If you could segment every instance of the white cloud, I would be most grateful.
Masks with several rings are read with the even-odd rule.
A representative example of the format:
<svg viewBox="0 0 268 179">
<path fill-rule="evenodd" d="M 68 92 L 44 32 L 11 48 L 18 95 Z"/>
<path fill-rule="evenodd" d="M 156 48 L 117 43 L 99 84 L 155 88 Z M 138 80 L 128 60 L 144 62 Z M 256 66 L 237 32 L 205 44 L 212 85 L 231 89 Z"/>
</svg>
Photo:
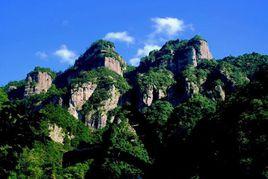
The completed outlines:
<svg viewBox="0 0 268 179">
<path fill-rule="evenodd" d="M 115 40 L 128 43 L 132 43 L 134 42 L 134 38 L 127 33 L 129 32 L 124 31 L 122 32 L 110 32 L 105 35 L 104 39 L 111 40 Z"/>
<path fill-rule="evenodd" d="M 54 56 L 55 55 L 60 58 L 62 63 L 65 63 L 72 64 L 76 61 L 75 60 L 77 57 L 76 53 L 73 51 L 68 49 L 66 45 L 63 44 L 59 49 L 54 52 Z"/>
<path fill-rule="evenodd" d="M 43 59 L 47 59 L 48 58 L 48 54 L 46 52 L 42 51 L 37 51 L 35 54 L 38 58 Z"/>
<path fill-rule="evenodd" d="M 131 58 L 129 61 L 131 65 L 136 66 L 138 66 L 140 62 L 140 58 Z"/>
<path fill-rule="evenodd" d="M 166 34 L 170 36 L 178 34 L 180 32 L 184 31 L 185 27 L 184 21 L 180 19 L 176 18 L 168 17 L 163 17 L 165 18 L 156 17 L 158 18 L 153 18 L 151 19 L 154 24 L 154 28 L 155 28 L 154 34 L 157 34 L 162 33 Z"/>
<path fill-rule="evenodd" d="M 130 64 L 134 66 L 138 66 L 141 58 L 145 56 L 149 55 L 150 52 L 154 50 L 159 50 L 161 47 L 157 45 L 150 44 L 146 44 L 144 47 L 137 50 L 137 53 L 135 57 L 129 60 Z"/>
<path fill-rule="evenodd" d="M 149 55 L 149 53 L 153 50 L 159 50 L 161 47 L 157 45 L 152 45 L 146 44 L 142 49 L 138 49 L 136 57 L 137 56 L 141 57 Z"/>
</svg>

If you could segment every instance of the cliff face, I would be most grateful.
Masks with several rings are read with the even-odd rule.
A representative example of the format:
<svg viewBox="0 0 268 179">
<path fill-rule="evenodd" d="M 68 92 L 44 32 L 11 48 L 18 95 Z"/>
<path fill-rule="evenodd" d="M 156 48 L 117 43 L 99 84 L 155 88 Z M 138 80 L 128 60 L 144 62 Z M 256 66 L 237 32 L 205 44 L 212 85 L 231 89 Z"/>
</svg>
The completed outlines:
<svg viewBox="0 0 268 179">
<path fill-rule="evenodd" d="M 197 59 L 212 59 L 213 57 L 209 49 L 208 44 L 205 40 L 199 40 L 197 41 L 198 45 L 197 54 Z"/>
<path fill-rule="evenodd" d="M 151 52 L 149 56 L 142 59 L 140 67 L 139 65 L 140 72 L 141 71 L 148 70 L 149 68 L 156 67 L 165 67 L 171 71 L 175 74 L 177 74 L 181 72 L 187 65 L 191 65 L 196 66 L 203 60 L 210 60 L 214 59 L 209 49 L 208 44 L 205 40 L 198 36 L 197 36 L 188 41 L 184 40 L 183 41 L 177 40 L 168 42 L 158 51 Z"/>
<path fill-rule="evenodd" d="M 113 58 L 109 57 L 105 57 L 104 60 L 104 64 L 103 66 L 115 72 L 120 75 L 123 75 L 123 71 L 121 62 Z"/>
<path fill-rule="evenodd" d="M 111 86 L 111 87 L 108 91 L 109 98 L 100 102 L 100 105 L 96 108 L 87 112 L 85 116 L 85 122 L 86 126 L 97 129 L 105 127 L 107 123 L 108 117 L 108 113 L 116 108 L 118 104 L 120 96 L 120 92 L 114 87 L 116 86 Z"/>
<path fill-rule="evenodd" d="M 268 137 L 267 133 L 268 85 L 268 56 L 254 53 L 235 57 L 230 56 L 220 60 L 214 60 L 209 49 L 206 41 L 197 36 L 189 40 L 173 40 L 166 43 L 160 50 L 152 52 L 142 59 L 141 65 L 137 68 L 129 67 L 125 70 L 126 65 L 122 58 L 116 53 L 112 43 L 104 41 L 99 41 L 95 43 L 76 61 L 75 65 L 62 73 L 55 74 L 51 70 L 38 67 L 28 74 L 25 80 L 12 82 L 0 89 L 0 178 L 96 178 L 143 178 L 165 178 L 167 175 L 172 178 L 219 178 L 219 173 L 223 174 L 222 178 L 265 178 L 267 171 L 267 149 Z M 238 176 L 234 172 L 241 172 Z"/>
<path fill-rule="evenodd" d="M 26 79 L 26 83 L 24 95 L 25 97 L 34 95 L 35 94 L 39 94 L 43 92 L 47 92 L 49 88 L 50 88 L 52 84 L 52 80 L 53 80 L 50 74 L 47 72 L 36 71 L 28 74 Z"/>
<path fill-rule="evenodd" d="M 169 88 L 175 83 L 174 76 L 172 72 L 168 70 L 164 69 L 153 68 L 147 72 L 143 73 L 138 73 L 136 81 L 137 81 L 136 92 L 136 94 L 138 102 L 137 106 L 139 111 L 142 111 L 144 107 L 148 107 L 152 105 L 153 101 L 162 99 L 167 97 Z"/>
<path fill-rule="evenodd" d="M 80 69 L 86 70 L 90 70 L 95 69 L 99 67 L 105 67 L 115 72 L 120 75 L 123 75 L 123 71 L 125 68 L 126 64 L 124 61 L 115 50 L 114 44 L 106 41 L 101 40 L 92 44 L 92 46 L 76 61 L 75 66 L 76 67 Z"/>
<path fill-rule="evenodd" d="M 77 59 L 74 66 L 62 73 L 57 75 L 54 81 L 55 74 L 51 70 L 38 67 L 32 72 L 28 74 L 24 85 L 17 86 L 12 84 L 8 88 L 9 97 L 19 89 L 24 89 L 24 97 L 48 92 L 52 85 L 57 88 L 49 91 L 49 99 L 42 101 L 36 102 L 38 109 L 48 103 L 61 106 L 67 108 L 69 113 L 77 119 L 83 121 L 88 127 L 96 129 L 102 128 L 114 117 L 109 115 L 113 110 L 120 106 L 130 104 L 136 107 L 136 110 L 142 112 L 153 104 L 156 100 L 167 100 L 175 106 L 197 94 L 202 94 L 214 100 L 223 101 L 229 93 L 235 90 L 237 86 L 249 82 L 247 76 L 238 70 L 231 64 L 224 61 L 220 62 L 214 61 L 207 42 L 199 36 L 189 40 L 175 40 L 167 42 L 159 51 L 154 51 L 142 59 L 140 66 L 130 73 L 124 73 L 127 65 L 115 50 L 113 43 L 101 40 L 94 43 L 91 46 L 82 56 Z M 60 93 L 56 90 L 65 91 Z M 126 96 L 126 91 L 130 91 Z M 131 85 L 132 91 L 129 90 Z"/>
<path fill-rule="evenodd" d="M 91 83 L 93 82 L 88 82 L 79 86 L 78 84 L 74 86 L 71 90 L 71 96 L 69 102 L 69 106 L 68 110 L 75 118 L 79 119 L 79 111 L 81 111 L 83 106 L 92 95 L 95 90 L 97 86 L 98 85 Z M 81 117 L 80 118 L 81 120 Z"/>
</svg>

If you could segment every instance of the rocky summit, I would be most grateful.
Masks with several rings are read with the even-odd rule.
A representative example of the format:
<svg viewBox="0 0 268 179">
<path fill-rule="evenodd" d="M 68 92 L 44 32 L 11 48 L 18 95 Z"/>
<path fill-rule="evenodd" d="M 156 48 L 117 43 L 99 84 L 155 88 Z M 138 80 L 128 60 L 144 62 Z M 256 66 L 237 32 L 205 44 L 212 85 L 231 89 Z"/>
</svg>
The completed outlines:
<svg viewBox="0 0 268 179">
<path fill-rule="evenodd" d="M 160 50 L 151 51 L 148 56 L 143 57 L 138 67 L 129 66 L 117 52 L 112 42 L 101 40 L 94 42 L 76 61 L 74 65 L 62 72 L 54 72 L 49 68 L 36 67 L 24 80 L 11 82 L 0 88 L 0 178 L 147 178 L 204 178 L 267 178 L 268 110 L 268 56 L 256 53 L 246 54 L 237 57 L 229 56 L 222 59 L 214 59 L 207 41 L 200 36 L 196 36 L 189 40 L 173 40 L 166 42 Z"/>
</svg>

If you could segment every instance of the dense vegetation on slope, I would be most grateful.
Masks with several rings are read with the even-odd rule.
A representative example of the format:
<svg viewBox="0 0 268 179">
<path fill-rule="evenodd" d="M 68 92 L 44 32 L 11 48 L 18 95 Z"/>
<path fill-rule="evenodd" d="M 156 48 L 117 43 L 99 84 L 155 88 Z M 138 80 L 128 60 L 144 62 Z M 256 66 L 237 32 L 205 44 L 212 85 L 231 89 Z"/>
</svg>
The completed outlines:
<svg viewBox="0 0 268 179">
<path fill-rule="evenodd" d="M 33 72 L 39 71 L 50 74 L 55 79 L 47 92 L 21 97 L 27 80 L 12 82 L 0 89 L 0 178 L 23 178 L 189 178 L 193 179 L 202 178 L 268 178 L 268 79 L 268 56 L 255 53 L 234 57 L 227 57 L 221 60 L 203 59 L 198 59 L 197 64 L 190 63 L 192 59 L 184 59 L 182 52 L 193 47 L 199 50 L 201 37 L 197 36 L 187 41 L 174 40 L 166 43 L 161 50 L 151 52 L 149 56 L 145 57 L 140 67 L 136 68 L 130 67 L 123 76 L 105 67 L 91 68 L 80 68 L 92 60 L 99 60 L 99 55 L 112 54 L 111 58 L 122 60 L 114 50 L 114 44 L 102 40 L 93 44 L 74 66 L 65 72 L 57 75 L 50 70 L 38 67 Z M 105 119 L 106 125 L 101 128 L 87 127 L 84 120 L 93 110 L 98 110 L 98 115 L 105 112 L 105 116 L 95 116 L 94 120 L 98 123 Z M 69 112 L 70 102 L 78 102 L 83 103 L 79 114 L 83 116 L 77 119 Z M 120 95 L 118 103 L 110 93 L 112 88 Z M 89 83 L 96 84 L 96 88 L 82 85 Z M 116 107 L 110 108 L 111 101 L 116 101 Z M 76 96 L 72 96 L 73 91 L 77 92 Z M 93 94 L 85 95 L 89 90 Z M 177 69 L 176 65 L 184 65 Z M 190 64 L 183 64 L 188 60 Z"/>
</svg>

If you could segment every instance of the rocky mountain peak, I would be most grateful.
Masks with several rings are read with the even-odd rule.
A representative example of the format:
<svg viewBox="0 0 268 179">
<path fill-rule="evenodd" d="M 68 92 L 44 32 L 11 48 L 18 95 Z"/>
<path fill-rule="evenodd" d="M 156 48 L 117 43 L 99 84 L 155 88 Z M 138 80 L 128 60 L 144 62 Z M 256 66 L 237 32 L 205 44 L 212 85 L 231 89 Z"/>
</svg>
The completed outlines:
<svg viewBox="0 0 268 179">
<path fill-rule="evenodd" d="M 197 66 L 199 60 L 200 61 L 205 60 L 209 60 L 213 59 L 212 53 L 210 51 L 207 41 L 202 38 L 202 37 L 197 35 L 193 38 L 189 40 L 178 40 L 180 39 L 168 41 L 159 51 L 154 51 L 149 54 L 149 56 L 145 57 L 141 60 L 141 64 L 139 68 L 139 69 L 143 71 L 144 70 L 146 71 L 153 67 L 164 67 L 176 74 L 180 73 L 187 65 L 192 65 Z"/>
<path fill-rule="evenodd" d="M 125 61 L 120 56 L 115 50 L 114 44 L 111 42 L 103 40 L 99 40 L 94 43 L 91 46 L 80 58 L 76 61 L 75 66 L 82 70 L 88 70 L 95 69 L 99 67 L 105 67 L 121 75 L 123 74 L 123 71 L 126 65 Z"/>
<path fill-rule="evenodd" d="M 235 178 L 264 178 L 267 173 L 266 157 L 268 138 L 267 133 L 268 85 L 268 55 L 262 55 L 255 53 L 234 57 L 230 56 L 223 59 L 213 60 L 207 41 L 198 36 L 188 40 L 173 40 L 168 42 L 159 50 L 153 51 L 143 59 L 139 67 L 129 67 L 122 76 L 124 61 L 116 52 L 113 43 L 101 40 L 95 43 L 77 60 L 75 64 L 64 72 L 55 74 L 51 70 L 38 67 L 28 74 L 26 79 L 9 83 L 0 90 L 0 134 L 1 138 L 0 151 L 0 178 L 108 178 L 156 178 L 168 176 L 172 178 L 219 178 L 219 173 L 235 173 L 235 169 L 245 172 L 240 174 Z M 234 176 L 224 176 L 220 178 L 234 178 Z M 214 169 L 215 175 L 210 174 Z M 260 160 L 261 165 L 255 163 Z M 235 154 L 239 157 L 231 157 Z"/>
<path fill-rule="evenodd" d="M 24 95 L 25 97 L 30 96 L 37 94 L 39 94 L 43 92 L 47 92 L 48 90 L 52 85 L 53 78 L 55 77 L 55 73 L 53 73 L 50 69 L 46 68 L 36 67 L 34 70 L 27 75 L 25 88 Z"/>
<path fill-rule="evenodd" d="M 196 57 L 194 58 L 199 59 L 209 59 L 207 60 L 213 59 L 212 53 L 210 51 L 207 41 L 200 36 L 196 35 L 195 37 L 190 40 L 189 41 L 189 45 L 191 45 L 195 48 L 196 52 Z"/>
</svg>

